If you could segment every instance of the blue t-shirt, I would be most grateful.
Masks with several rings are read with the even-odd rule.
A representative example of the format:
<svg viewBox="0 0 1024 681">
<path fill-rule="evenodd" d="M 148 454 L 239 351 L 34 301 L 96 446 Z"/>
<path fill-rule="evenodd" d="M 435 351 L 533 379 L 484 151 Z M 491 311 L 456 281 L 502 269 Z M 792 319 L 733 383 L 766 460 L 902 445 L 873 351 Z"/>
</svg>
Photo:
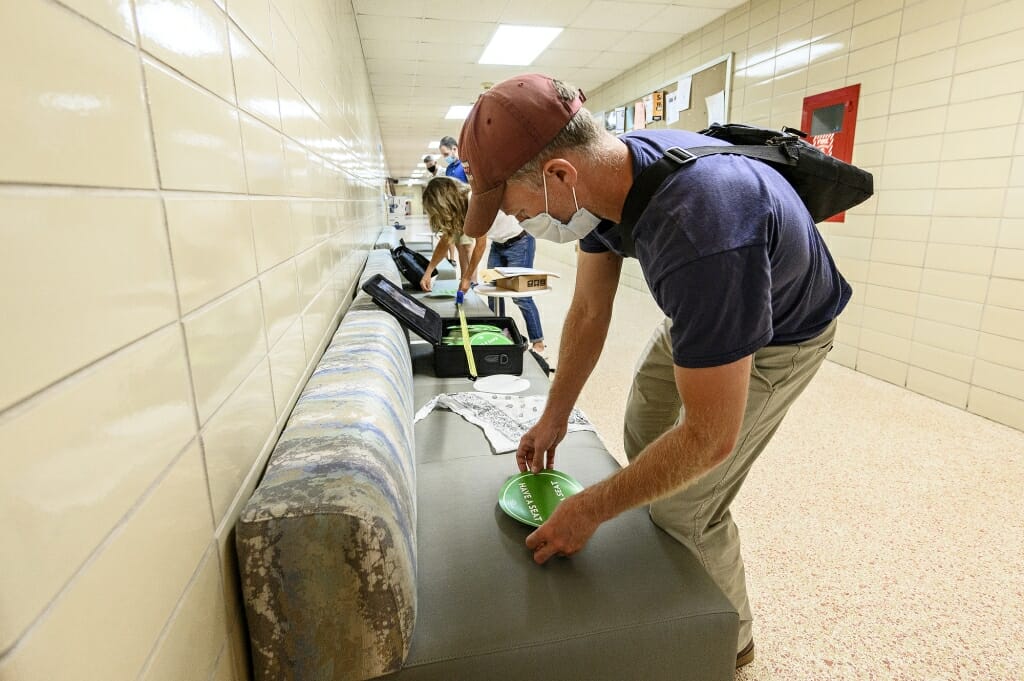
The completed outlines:
<svg viewBox="0 0 1024 681">
<path fill-rule="evenodd" d="M 445 172 L 447 177 L 453 177 L 460 180 L 465 183 L 469 183 L 461 161 L 457 159 L 448 165 Z"/>
<path fill-rule="evenodd" d="M 734 155 L 714 155 L 701 158 L 667 176 L 634 226 L 634 245 L 646 282 L 660 308 L 672 321 L 673 360 L 677 366 L 695 368 L 724 365 L 751 354 L 763 346 L 793 344 L 816 337 L 843 310 L 853 292 L 838 270 L 811 217 L 791 185 L 767 163 Z M 691 132 L 653 129 L 620 135 L 632 155 L 634 178 L 672 147 L 693 147 L 728 143 Z M 580 249 L 589 253 L 612 251 L 622 255 L 616 225 L 606 220 L 580 242 Z"/>
</svg>

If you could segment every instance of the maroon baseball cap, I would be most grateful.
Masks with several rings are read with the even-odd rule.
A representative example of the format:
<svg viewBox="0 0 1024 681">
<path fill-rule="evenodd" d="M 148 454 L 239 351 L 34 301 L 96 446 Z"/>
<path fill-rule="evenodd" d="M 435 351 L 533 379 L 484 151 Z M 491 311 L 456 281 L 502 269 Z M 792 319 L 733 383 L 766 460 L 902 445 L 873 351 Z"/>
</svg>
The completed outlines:
<svg viewBox="0 0 1024 681">
<path fill-rule="evenodd" d="M 481 94 L 470 112 L 462 129 L 458 146 L 472 191 L 463 233 L 471 237 L 480 237 L 489 230 L 501 206 L 507 180 L 548 145 L 581 108 L 586 99 L 581 90 L 572 101 L 566 102 L 559 96 L 552 78 L 538 74 L 526 74 L 502 81 Z"/>
</svg>

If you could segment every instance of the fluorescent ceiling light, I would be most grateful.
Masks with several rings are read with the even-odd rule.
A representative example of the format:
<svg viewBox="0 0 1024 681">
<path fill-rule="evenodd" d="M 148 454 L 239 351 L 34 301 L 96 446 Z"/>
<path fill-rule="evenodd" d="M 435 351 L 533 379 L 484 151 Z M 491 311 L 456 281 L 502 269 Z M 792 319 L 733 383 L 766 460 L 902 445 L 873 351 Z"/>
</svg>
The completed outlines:
<svg viewBox="0 0 1024 681">
<path fill-rule="evenodd" d="M 550 27 L 507 25 L 501 23 L 485 49 L 478 63 L 483 64 L 526 66 L 532 63 L 562 31 L 562 28 Z"/>
<path fill-rule="evenodd" d="M 439 146 L 439 140 L 434 140 L 436 141 L 432 141 L 428 142 L 428 150 L 436 150 Z"/>
<path fill-rule="evenodd" d="M 452 105 L 444 118 L 449 119 L 455 119 L 462 120 L 466 119 L 473 105 Z"/>
</svg>

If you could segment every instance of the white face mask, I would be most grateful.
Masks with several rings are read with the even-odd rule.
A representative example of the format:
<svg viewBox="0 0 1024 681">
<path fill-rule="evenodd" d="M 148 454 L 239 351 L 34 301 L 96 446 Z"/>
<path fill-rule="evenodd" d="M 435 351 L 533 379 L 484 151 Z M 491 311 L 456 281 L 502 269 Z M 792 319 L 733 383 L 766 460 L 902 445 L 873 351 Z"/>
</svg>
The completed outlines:
<svg viewBox="0 0 1024 681">
<path fill-rule="evenodd" d="M 447 156 L 443 156 L 440 161 L 441 166 L 446 168 L 453 163 L 455 159 L 454 155 Z"/>
<path fill-rule="evenodd" d="M 542 172 L 542 179 L 544 184 L 545 206 L 545 212 L 522 221 L 520 225 L 526 232 L 537 238 L 558 243 L 565 243 L 581 239 L 595 229 L 602 220 L 584 208 L 579 207 L 574 188 L 572 190 L 574 200 L 577 210 L 571 218 L 568 224 L 563 223 L 551 216 L 548 212 L 548 199 L 546 187 L 546 178 Z"/>
</svg>

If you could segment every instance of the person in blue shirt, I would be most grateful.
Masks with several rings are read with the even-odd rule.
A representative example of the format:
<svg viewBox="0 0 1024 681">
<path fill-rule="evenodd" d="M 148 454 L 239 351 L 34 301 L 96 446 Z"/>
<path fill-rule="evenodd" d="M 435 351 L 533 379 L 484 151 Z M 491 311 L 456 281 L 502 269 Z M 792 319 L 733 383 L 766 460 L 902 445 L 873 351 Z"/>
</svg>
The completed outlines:
<svg viewBox="0 0 1024 681">
<path fill-rule="evenodd" d="M 446 176 L 455 178 L 464 182 L 468 182 L 467 176 L 462 162 L 459 158 L 458 153 L 458 145 L 455 139 L 450 136 L 444 136 L 439 143 L 439 150 L 442 156 L 440 163 L 445 169 Z"/>
<path fill-rule="evenodd" d="M 652 521 L 694 554 L 739 612 L 736 667 L 752 662 L 754 645 L 739 534 L 729 509 L 754 462 L 773 436 L 790 406 L 812 379 L 833 344 L 837 318 L 853 292 L 839 272 L 808 211 L 791 185 L 775 170 L 759 160 L 720 153 L 698 159 L 669 175 L 651 198 L 633 227 L 635 253 L 649 290 L 665 316 L 640 359 L 626 405 L 623 440 L 630 465 L 562 502 L 548 521 L 525 539 L 537 563 L 579 552 L 602 523 L 631 508 L 648 504 Z M 728 143 L 681 130 L 642 130 L 616 137 L 604 130 L 584 107 L 581 92 L 547 76 L 532 73 L 501 82 L 479 96 L 463 127 L 460 140 L 473 193 L 463 232 L 472 238 L 485 235 L 499 209 L 519 220 L 522 228 L 536 237 L 559 242 L 579 241 L 575 294 L 564 324 L 555 376 L 543 413 L 535 426 L 522 437 L 516 458 L 520 471 L 554 467 L 556 448 L 567 433 L 567 419 L 605 344 L 624 258 L 616 224 L 636 176 L 671 149 Z"/>
</svg>

